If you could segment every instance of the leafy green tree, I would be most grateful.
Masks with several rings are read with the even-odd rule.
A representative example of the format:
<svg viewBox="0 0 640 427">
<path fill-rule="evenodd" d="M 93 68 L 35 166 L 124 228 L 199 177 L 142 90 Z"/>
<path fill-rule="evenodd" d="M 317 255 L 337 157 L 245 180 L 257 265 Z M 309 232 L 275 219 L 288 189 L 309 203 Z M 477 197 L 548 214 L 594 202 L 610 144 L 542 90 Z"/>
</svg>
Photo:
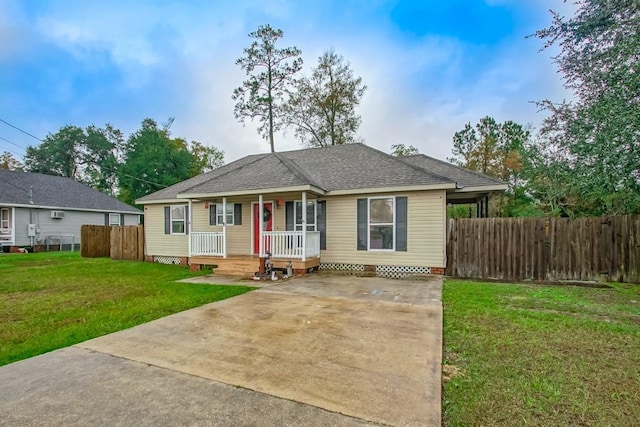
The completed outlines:
<svg viewBox="0 0 640 427">
<path fill-rule="evenodd" d="M 282 106 L 287 86 L 291 84 L 292 76 L 300 70 L 303 62 L 300 56 L 301 52 L 297 47 L 276 48 L 276 42 L 283 37 L 283 30 L 275 29 L 268 25 L 258 27 L 257 31 L 250 33 L 249 37 L 255 39 L 248 48 L 243 49 L 245 56 L 237 59 L 236 63 L 246 72 L 248 79 L 244 81 L 242 85 L 234 90 L 232 97 L 237 102 L 234 109 L 234 114 L 237 119 L 244 124 L 247 118 L 253 120 L 257 118 L 260 122 L 259 132 L 270 144 L 271 152 L 275 152 L 274 133 L 282 127 Z"/>
<path fill-rule="evenodd" d="M 54 134 L 48 134 L 40 145 L 26 147 L 25 166 L 28 171 L 68 177 L 109 194 L 113 194 L 116 189 L 116 173 L 118 165 L 117 155 L 123 139 L 121 132 L 108 123 L 104 128 L 99 128 L 93 125 L 88 126 L 86 130 L 77 126 L 68 125 L 61 128 Z"/>
<path fill-rule="evenodd" d="M 545 41 L 544 48 L 554 45 L 560 46 L 560 53 L 554 58 L 564 78 L 565 86 L 574 91 L 574 101 L 558 103 L 546 100 L 539 104 L 550 113 L 540 130 L 536 152 L 537 173 L 532 174 L 532 191 L 542 200 L 551 213 L 573 216 L 640 213 L 640 54 L 640 3 L 635 0 L 578 0 L 576 15 L 568 19 L 554 12 L 550 27 L 537 31 L 535 36 Z"/>
<path fill-rule="evenodd" d="M 191 141 L 188 148 L 193 157 L 190 173 L 193 176 L 218 168 L 224 164 L 224 151 L 218 149 L 214 147 L 206 146 L 196 141 Z"/>
<path fill-rule="evenodd" d="M 487 116 L 480 119 L 473 127 L 469 122 L 461 131 L 454 133 L 452 155 L 448 160 L 453 163 L 471 170 L 479 172 L 506 182 L 509 186 L 505 197 L 494 200 L 494 205 L 499 215 L 508 216 L 523 214 L 529 210 L 533 202 L 530 196 L 525 192 L 524 165 L 528 162 L 530 139 L 530 131 L 528 127 L 511 121 L 499 123 L 491 117 Z"/>
<path fill-rule="evenodd" d="M 16 170 L 20 171 L 23 170 L 23 164 L 18 160 L 8 151 L 4 151 L 0 156 L 0 169 L 12 170 Z"/>
<path fill-rule="evenodd" d="M 25 166 L 28 171 L 67 177 L 80 181 L 80 172 L 79 167 L 83 162 L 80 148 L 84 145 L 86 136 L 84 130 L 79 126 L 66 125 L 54 134 L 48 134 L 39 146 L 28 146 L 26 150 L 25 159 Z"/>
<path fill-rule="evenodd" d="M 398 144 L 394 144 L 390 146 L 392 150 L 392 155 L 397 157 L 410 156 L 420 154 L 418 149 L 412 145 Z"/>
<path fill-rule="evenodd" d="M 123 164 L 119 167 L 118 178 L 120 193 L 118 198 L 132 205 L 136 199 L 192 177 L 194 156 L 189 152 L 186 142 L 181 138 L 171 139 L 170 132 L 171 120 L 161 128 L 153 119 L 147 118 L 142 121 L 140 129 L 130 135 L 124 147 Z"/>
<path fill-rule="evenodd" d="M 294 128 L 295 135 L 304 143 L 310 146 L 321 146 L 338 145 L 355 142 L 357 131 L 361 122 L 361 117 L 354 112 L 367 88 L 360 77 L 355 77 L 348 62 L 333 51 L 328 51 L 319 57 L 318 63 L 310 78 L 304 77 L 295 80 L 293 89 L 289 94 L 289 99 L 285 106 L 286 123 Z"/>
</svg>

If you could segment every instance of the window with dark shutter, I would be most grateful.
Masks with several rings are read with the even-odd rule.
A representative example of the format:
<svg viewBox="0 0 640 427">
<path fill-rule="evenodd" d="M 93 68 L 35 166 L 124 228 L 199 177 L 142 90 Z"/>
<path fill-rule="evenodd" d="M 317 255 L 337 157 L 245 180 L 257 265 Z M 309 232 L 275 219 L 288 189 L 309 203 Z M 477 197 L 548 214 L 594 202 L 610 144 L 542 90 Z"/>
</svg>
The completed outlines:
<svg viewBox="0 0 640 427">
<path fill-rule="evenodd" d="M 217 225 L 217 211 L 216 204 L 210 204 L 209 207 L 209 225 L 213 226 Z"/>
<path fill-rule="evenodd" d="M 164 209 L 164 218 L 165 228 L 164 233 L 167 234 L 171 234 L 171 223 L 170 206 L 165 206 Z"/>
<path fill-rule="evenodd" d="M 407 251 L 407 197 L 396 197 L 396 251 Z"/>
<path fill-rule="evenodd" d="M 317 228 L 320 233 L 320 250 L 326 250 L 326 201 L 317 201 Z"/>
<path fill-rule="evenodd" d="M 367 250 L 368 243 L 367 234 L 368 214 L 367 203 L 368 203 L 367 199 L 358 199 L 357 202 L 357 250 Z"/>
</svg>

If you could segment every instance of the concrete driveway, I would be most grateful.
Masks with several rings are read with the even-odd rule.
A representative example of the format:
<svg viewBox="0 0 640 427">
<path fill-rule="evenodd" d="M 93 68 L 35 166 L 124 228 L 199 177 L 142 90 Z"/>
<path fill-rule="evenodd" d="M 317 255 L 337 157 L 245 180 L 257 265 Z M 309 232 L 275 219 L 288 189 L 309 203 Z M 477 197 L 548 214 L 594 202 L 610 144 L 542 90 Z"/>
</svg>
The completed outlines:
<svg viewBox="0 0 640 427">
<path fill-rule="evenodd" d="M 67 348 L 0 368 L 0 424 L 129 424 L 282 425 L 365 425 L 370 423 L 397 425 L 440 425 L 440 393 L 442 332 L 441 280 L 408 281 L 321 275 L 311 275 L 265 287 L 250 293 L 190 310 Z"/>
</svg>

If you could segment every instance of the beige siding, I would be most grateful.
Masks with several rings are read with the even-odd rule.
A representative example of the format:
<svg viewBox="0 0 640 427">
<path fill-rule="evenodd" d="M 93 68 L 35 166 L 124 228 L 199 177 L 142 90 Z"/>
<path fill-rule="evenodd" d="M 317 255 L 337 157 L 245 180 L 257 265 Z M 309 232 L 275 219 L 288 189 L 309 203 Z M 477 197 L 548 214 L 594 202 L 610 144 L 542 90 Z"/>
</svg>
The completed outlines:
<svg viewBox="0 0 640 427">
<path fill-rule="evenodd" d="M 380 195 L 345 196 L 325 197 L 327 210 L 327 250 L 321 252 L 321 263 L 328 263 L 445 267 L 445 191 L 430 191 L 428 192 L 396 193 L 390 195 L 408 197 L 408 244 L 406 252 L 368 251 L 358 251 L 356 247 L 357 225 L 356 213 L 357 199 L 361 197 L 376 196 Z M 148 255 L 188 256 L 188 237 L 180 235 L 164 235 L 164 205 L 146 205 L 145 210 L 145 221 L 146 249 Z M 227 198 L 227 203 L 242 203 L 242 225 L 227 226 L 228 245 L 226 252 L 230 255 L 250 254 L 252 249 L 252 204 L 258 200 L 257 196 Z M 204 202 L 193 202 L 191 231 L 199 232 L 222 231 L 222 226 L 209 226 L 209 210 Z M 300 200 L 302 196 L 298 193 L 266 195 L 264 201 L 274 203 L 273 218 L 275 231 L 285 230 L 285 206 L 278 206 L 277 200 L 289 201 Z M 220 198 L 208 203 L 222 203 Z M 308 195 L 309 200 L 313 199 L 313 195 Z"/>
<path fill-rule="evenodd" d="M 164 233 L 164 205 L 146 205 L 144 208 L 145 221 L 144 219 L 145 239 L 145 255 L 179 256 L 184 257 L 188 256 L 188 235 L 168 235 Z"/>
<path fill-rule="evenodd" d="M 380 196 L 380 194 L 370 195 L 333 197 L 327 199 L 327 250 L 321 251 L 321 263 L 334 263 L 380 265 L 393 265 L 439 267 L 444 267 L 445 263 L 445 191 L 430 191 L 401 194 L 389 194 L 395 196 L 407 196 L 408 218 L 407 216 L 408 239 L 406 252 L 377 251 L 357 251 L 357 199 L 370 196 Z"/>
</svg>

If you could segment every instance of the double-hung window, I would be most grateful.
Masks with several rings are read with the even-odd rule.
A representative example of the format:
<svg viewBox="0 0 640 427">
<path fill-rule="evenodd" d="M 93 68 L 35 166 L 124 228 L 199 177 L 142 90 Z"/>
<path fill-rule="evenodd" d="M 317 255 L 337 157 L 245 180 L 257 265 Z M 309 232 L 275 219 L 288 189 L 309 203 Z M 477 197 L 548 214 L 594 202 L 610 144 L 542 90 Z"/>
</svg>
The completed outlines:
<svg viewBox="0 0 640 427">
<path fill-rule="evenodd" d="M 110 213 L 109 216 L 109 225 L 112 226 L 120 226 L 121 224 L 121 214 L 115 213 Z"/>
<path fill-rule="evenodd" d="M 368 198 L 368 250 L 395 250 L 395 197 Z"/>
<path fill-rule="evenodd" d="M 226 225 L 234 225 L 235 221 L 234 214 L 235 211 L 233 203 L 226 203 Z M 225 223 L 223 212 L 223 204 L 216 204 L 216 223 L 221 224 Z"/>
<path fill-rule="evenodd" d="M 317 206 L 315 200 L 310 200 L 312 201 L 307 201 L 306 214 L 306 231 L 317 231 Z M 302 201 L 296 201 L 294 205 L 295 231 L 303 231 L 303 216 L 305 213 L 302 207 Z"/>
<path fill-rule="evenodd" d="M 170 206 L 170 216 L 171 234 L 185 234 L 186 226 L 185 228 L 186 219 L 185 210 L 185 206 Z"/>
<path fill-rule="evenodd" d="M 9 214 L 10 212 L 8 208 L 3 208 L 1 209 L 0 210 L 0 229 L 4 230 L 5 231 L 9 229 L 10 220 L 9 219 Z"/>
</svg>

